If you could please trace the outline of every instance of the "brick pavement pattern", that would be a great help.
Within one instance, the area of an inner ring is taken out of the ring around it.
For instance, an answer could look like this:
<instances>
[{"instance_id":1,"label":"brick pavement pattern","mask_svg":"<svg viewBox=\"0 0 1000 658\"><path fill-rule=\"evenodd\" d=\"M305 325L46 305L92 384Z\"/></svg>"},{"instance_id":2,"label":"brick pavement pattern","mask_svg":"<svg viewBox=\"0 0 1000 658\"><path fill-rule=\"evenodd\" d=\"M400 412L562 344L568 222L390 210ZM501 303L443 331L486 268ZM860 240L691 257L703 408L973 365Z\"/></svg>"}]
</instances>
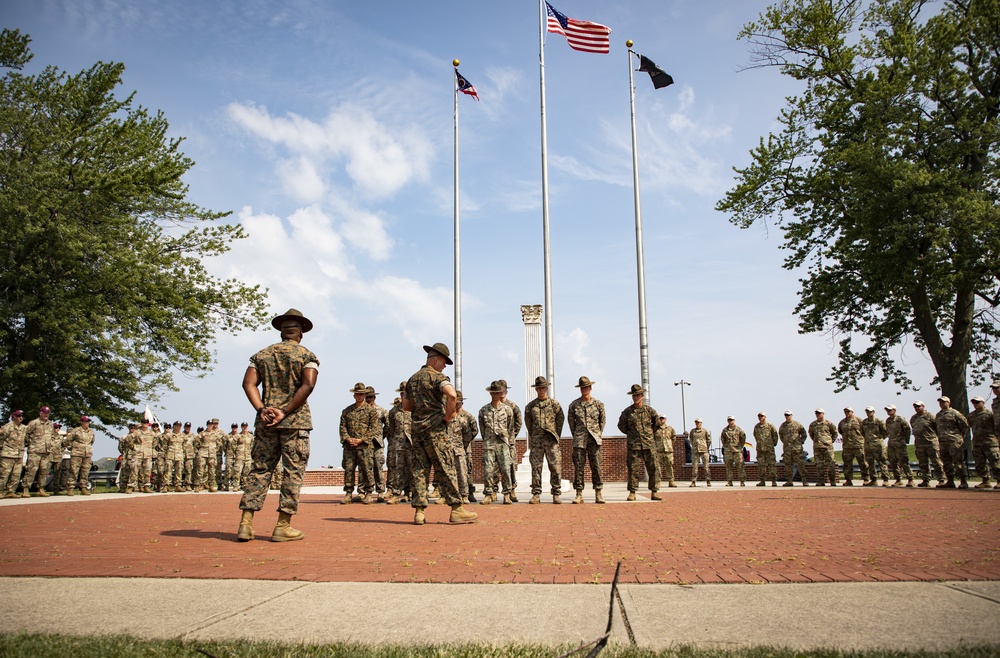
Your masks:
<instances>
[{"instance_id":1,"label":"brick pavement pattern","mask_svg":"<svg viewBox=\"0 0 1000 658\"><path fill-rule=\"evenodd\" d=\"M548 583L610 583L617 561L622 559L624 583L755 583L880 581L1000 580L1000 496L988 492L874 489L730 492L694 491L664 496L662 504L476 506L481 522L470 526L449 526L447 512L429 507L427 526L415 527L408 506L339 506L340 495L303 494L297 524L306 534L306 541L280 544L265 541L235 542L237 494L163 495L118 500L0 506L0 576L105 576L211 578L359 582ZM255 519L259 529L270 528L276 519L276 492Z\"/></svg>"}]
</instances>

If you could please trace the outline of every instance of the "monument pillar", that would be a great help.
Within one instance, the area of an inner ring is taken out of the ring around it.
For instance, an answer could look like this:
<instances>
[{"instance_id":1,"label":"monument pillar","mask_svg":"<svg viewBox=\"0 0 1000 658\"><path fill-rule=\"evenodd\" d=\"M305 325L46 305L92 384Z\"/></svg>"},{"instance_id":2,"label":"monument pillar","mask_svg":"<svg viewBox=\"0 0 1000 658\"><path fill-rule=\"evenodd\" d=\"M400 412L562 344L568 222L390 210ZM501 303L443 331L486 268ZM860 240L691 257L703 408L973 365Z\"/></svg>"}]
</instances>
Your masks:
<instances>
[{"instance_id":1,"label":"monument pillar","mask_svg":"<svg viewBox=\"0 0 1000 658\"><path fill-rule=\"evenodd\" d=\"M541 325L543 310L542 305L523 305L520 307L525 331L525 385L523 389L525 397L522 404L526 404L535 398L533 385L536 378L542 374L541 349Z\"/></svg>"}]
</instances>

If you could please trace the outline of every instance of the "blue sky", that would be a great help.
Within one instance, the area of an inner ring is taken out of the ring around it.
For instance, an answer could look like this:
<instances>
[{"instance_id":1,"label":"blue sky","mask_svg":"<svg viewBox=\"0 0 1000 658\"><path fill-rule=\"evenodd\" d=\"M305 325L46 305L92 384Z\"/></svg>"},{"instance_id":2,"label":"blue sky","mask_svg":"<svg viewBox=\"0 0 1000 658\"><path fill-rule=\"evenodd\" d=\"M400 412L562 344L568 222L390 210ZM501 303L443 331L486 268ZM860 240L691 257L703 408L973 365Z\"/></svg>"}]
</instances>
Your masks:
<instances>
[{"instance_id":1,"label":"blue sky","mask_svg":"<svg viewBox=\"0 0 1000 658\"><path fill-rule=\"evenodd\" d=\"M534 0L466 3L326 0L150 3L133 0L2 0L3 25L31 34L34 59L27 72L52 64L74 73L102 59L126 64L123 95L135 89L139 104L164 112L195 166L187 177L191 199L212 210L231 210L251 236L208 265L213 272L265 285L275 314L296 306L317 324L304 342L322 359L319 383L311 401L315 421L310 466L340 465L337 423L356 380L373 384L387 408L398 384L423 364L421 345L441 341L452 345L453 58L483 100L460 100L463 333L463 388L473 413L490 399L484 390L492 379L507 378L518 403L525 403L522 305L543 302L538 43L538 6ZM761 136L776 128L774 118L796 86L773 70L745 70L749 49L735 35L768 4L754 0L563 0L553 5L568 16L612 27L610 55L573 52L560 35L548 35L545 49L556 398L568 406L580 374L591 378L613 421L630 402L628 387L640 379L626 39L674 77L676 85L655 91L645 74L635 74L644 239L652 404L681 430L681 399L675 380L686 379L686 424L701 415L716 440L728 413L749 433L760 409L777 425L787 407L806 425L819 405L836 421L842 408L895 403L908 416L912 399L934 399L930 361L912 347L900 353L920 391L902 393L882 382L864 382L862 390L836 394L827 379L836 357L829 335L799 335L793 311L799 274L782 270L779 230L739 230L713 209ZM151 405L162 419L242 421L253 417L239 384L250 354L275 339L275 331L217 338L215 369L202 379L176 376L180 390ZM96 457L115 453L111 439L100 438Z\"/></svg>"}]
</instances>

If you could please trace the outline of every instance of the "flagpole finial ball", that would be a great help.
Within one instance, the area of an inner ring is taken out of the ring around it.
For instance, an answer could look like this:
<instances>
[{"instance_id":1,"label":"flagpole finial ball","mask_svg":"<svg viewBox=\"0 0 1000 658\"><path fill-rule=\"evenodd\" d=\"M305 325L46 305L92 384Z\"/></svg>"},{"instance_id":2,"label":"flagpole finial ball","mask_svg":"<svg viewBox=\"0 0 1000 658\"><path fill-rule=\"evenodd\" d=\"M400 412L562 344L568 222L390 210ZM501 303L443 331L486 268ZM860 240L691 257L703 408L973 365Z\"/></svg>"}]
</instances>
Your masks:
<instances>
[{"instance_id":1,"label":"flagpole finial ball","mask_svg":"<svg viewBox=\"0 0 1000 658\"><path fill-rule=\"evenodd\" d=\"M626 42L626 46L629 48L631 48L632 47L634 42L631 40L627 40Z\"/></svg>"},{"instance_id":2,"label":"flagpole finial ball","mask_svg":"<svg viewBox=\"0 0 1000 658\"><path fill-rule=\"evenodd\" d=\"M453 66L456 67L460 64L460 61L458 59L454 59L453 62Z\"/></svg>"}]
</instances>

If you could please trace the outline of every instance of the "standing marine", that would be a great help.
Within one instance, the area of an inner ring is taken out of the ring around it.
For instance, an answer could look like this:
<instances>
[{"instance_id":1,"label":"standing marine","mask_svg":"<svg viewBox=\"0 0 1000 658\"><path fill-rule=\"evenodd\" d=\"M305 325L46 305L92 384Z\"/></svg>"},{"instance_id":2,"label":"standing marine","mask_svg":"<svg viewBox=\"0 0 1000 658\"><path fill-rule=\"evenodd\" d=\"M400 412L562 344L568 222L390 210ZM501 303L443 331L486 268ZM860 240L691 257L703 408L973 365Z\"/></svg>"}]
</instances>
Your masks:
<instances>
[{"instance_id":1,"label":"standing marine","mask_svg":"<svg viewBox=\"0 0 1000 658\"><path fill-rule=\"evenodd\" d=\"M554 504L561 504L561 451L559 442L565 419L563 411L559 402L548 396L549 383L544 376L537 376L534 382L536 398L527 404L524 411L524 419L528 434L529 461L531 466L531 485L532 497L528 504L540 504L542 465L544 459L547 463L550 476L550 486Z\"/></svg>"},{"instance_id":2,"label":"standing marine","mask_svg":"<svg viewBox=\"0 0 1000 658\"><path fill-rule=\"evenodd\" d=\"M645 466L648 488L651 493L651 499L655 501L662 500L659 493L660 475L654 439L655 432L659 424L659 415L655 409L645 403L645 389L639 384L633 384L628 394L632 397L632 404L621 412L617 427L626 437L627 461L627 485L629 493L626 500L635 502L641 468Z\"/></svg>"},{"instance_id":3,"label":"standing marine","mask_svg":"<svg viewBox=\"0 0 1000 658\"><path fill-rule=\"evenodd\" d=\"M757 461L760 479L756 486L765 486L769 475L773 487L777 485L777 466L775 450L779 437L778 430L768 421L765 413L762 411L757 414L758 422L753 429L753 435L755 440Z\"/></svg>"},{"instance_id":4,"label":"standing marine","mask_svg":"<svg viewBox=\"0 0 1000 658\"><path fill-rule=\"evenodd\" d=\"M599 504L605 503L602 493L603 486L601 449L603 432L606 422L606 414L604 404L592 396L592 387L594 382L585 376L581 376L576 387L580 389L580 397L571 402L567 412L569 428L573 438L574 487L576 494L573 503L582 505L586 465L590 466L592 486L595 492L595 502Z\"/></svg>"}]
</instances>

